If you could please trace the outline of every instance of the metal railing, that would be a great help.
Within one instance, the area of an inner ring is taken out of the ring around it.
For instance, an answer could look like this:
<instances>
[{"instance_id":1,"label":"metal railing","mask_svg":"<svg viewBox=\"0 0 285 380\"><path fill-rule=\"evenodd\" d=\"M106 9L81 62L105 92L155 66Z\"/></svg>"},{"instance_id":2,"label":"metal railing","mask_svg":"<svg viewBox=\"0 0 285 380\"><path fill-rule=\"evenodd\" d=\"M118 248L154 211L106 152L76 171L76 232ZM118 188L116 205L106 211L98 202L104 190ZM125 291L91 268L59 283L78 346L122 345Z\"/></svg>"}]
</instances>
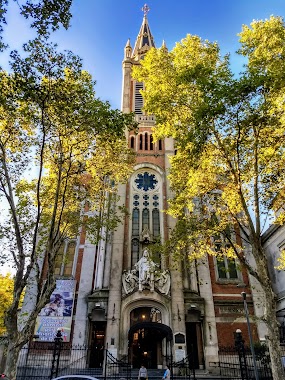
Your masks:
<instances>
[{"instance_id":1,"label":"metal railing","mask_svg":"<svg viewBox=\"0 0 285 380\"><path fill-rule=\"evenodd\" d=\"M254 364L251 351L247 346L241 345L242 346L224 347L219 347L219 364L220 374L223 379L249 380L255 379L255 373ZM259 377L259 380L272 380L272 373L270 365L270 360L269 353L266 346L261 345L255 347L255 364L256 364Z\"/></svg>"}]
</instances>

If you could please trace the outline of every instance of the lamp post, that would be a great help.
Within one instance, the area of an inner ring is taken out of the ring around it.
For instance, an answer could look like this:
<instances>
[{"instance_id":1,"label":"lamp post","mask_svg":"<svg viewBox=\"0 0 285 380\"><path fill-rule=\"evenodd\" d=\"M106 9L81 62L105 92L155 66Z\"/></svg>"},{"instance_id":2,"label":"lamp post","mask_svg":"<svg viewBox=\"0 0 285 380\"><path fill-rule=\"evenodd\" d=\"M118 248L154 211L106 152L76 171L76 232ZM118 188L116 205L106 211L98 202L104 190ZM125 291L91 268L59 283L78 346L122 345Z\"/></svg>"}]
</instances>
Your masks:
<instances>
[{"instance_id":1,"label":"lamp post","mask_svg":"<svg viewBox=\"0 0 285 380\"><path fill-rule=\"evenodd\" d=\"M52 377L57 377L58 375L59 362L62 345L62 341L63 341L62 335L61 328L58 328L57 331L56 335L54 339L54 345L53 356L52 365L51 369L50 380L54 378Z\"/></svg>"},{"instance_id":2,"label":"lamp post","mask_svg":"<svg viewBox=\"0 0 285 380\"><path fill-rule=\"evenodd\" d=\"M249 339L250 343L250 347L252 355L254 369L255 379L258 380L259 380L259 378L256 361L254 349L253 342L250 325L248 309L246 299L246 292L242 291L244 292L241 292L241 295L243 299L243 301L245 313L247 323Z\"/></svg>"},{"instance_id":3,"label":"lamp post","mask_svg":"<svg viewBox=\"0 0 285 380\"><path fill-rule=\"evenodd\" d=\"M244 341L243 336L242 338L242 333L240 329L238 329L234 332L234 336L235 346L238 352L240 369L241 376L241 380L248 380L249 378L248 373L248 369L245 352Z\"/></svg>"}]
</instances>

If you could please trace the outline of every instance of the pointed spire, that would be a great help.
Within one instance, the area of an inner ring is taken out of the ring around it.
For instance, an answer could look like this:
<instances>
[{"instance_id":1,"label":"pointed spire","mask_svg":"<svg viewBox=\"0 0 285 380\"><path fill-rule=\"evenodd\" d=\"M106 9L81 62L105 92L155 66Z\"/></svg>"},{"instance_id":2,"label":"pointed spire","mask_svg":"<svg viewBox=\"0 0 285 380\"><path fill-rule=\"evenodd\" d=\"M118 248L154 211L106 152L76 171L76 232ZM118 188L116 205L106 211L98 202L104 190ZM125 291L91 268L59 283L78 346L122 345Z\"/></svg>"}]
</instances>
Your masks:
<instances>
[{"instance_id":1,"label":"pointed spire","mask_svg":"<svg viewBox=\"0 0 285 380\"><path fill-rule=\"evenodd\" d=\"M124 58L127 59L131 58L132 52L132 48L130 43L130 39L129 38L125 46L124 52L125 54L124 53Z\"/></svg>"},{"instance_id":2,"label":"pointed spire","mask_svg":"<svg viewBox=\"0 0 285 380\"><path fill-rule=\"evenodd\" d=\"M146 3L142 9L144 13L143 21L138 35L136 40L134 49L133 50L132 58L134 58L137 60L141 59L142 55L144 55L151 47L155 47L154 40L149 27L148 22L147 15L150 9L147 5Z\"/></svg>"},{"instance_id":3,"label":"pointed spire","mask_svg":"<svg viewBox=\"0 0 285 380\"><path fill-rule=\"evenodd\" d=\"M161 48L166 49L167 51L167 47L164 39L162 42L162 44Z\"/></svg>"}]
</instances>

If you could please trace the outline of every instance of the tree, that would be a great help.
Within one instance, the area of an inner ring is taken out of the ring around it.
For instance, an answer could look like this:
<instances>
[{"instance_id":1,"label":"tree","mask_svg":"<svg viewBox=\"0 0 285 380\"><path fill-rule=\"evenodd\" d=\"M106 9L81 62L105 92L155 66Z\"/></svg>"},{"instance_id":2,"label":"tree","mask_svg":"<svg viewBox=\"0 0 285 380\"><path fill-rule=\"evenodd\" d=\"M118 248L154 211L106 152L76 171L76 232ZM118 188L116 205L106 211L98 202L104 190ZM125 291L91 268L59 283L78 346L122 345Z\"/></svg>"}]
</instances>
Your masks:
<instances>
[{"instance_id":1,"label":"tree","mask_svg":"<svg viewBox=\"0 0 285 380\"><path fill-rule=\"evenodd\" d=\"M0 335L4 335L6 331L4 323L4 318L5 312L11 304L12 302L13 284L14 284L13 280L10 275L11 274L8 274L4 275L0 275L0 295L1 299L0 320Z\"/></svg>"},{"instance_id":2,"label":"tree","mask_svg":"<svg viewBox=\"0 0 285 380\"><path fill-rule=\"evenodd\" d=\"M70 26L71 13L70 10L72 4L72 0L58 0L60 1L52 0L13 0L0 0L0 52L8 46L3 42L2 34L6 21L6 15L9 3L14 2L18 5L20 13L23 17L29 20L32 28L34 28L38 35L48 37L50 33L58 29L62 26L66 29Z\"/></svg>"},{"instance_id":3,"label":"tree","mask_svg":"<svg viewBox=\"0 0 285 380\"><path fill-rule=\"evenodd\" d=\"M0 225L0 239L6 248L4 255L11 257L15 268L14 284L12 294L12 302L5 314L5 325L9 341L8 346L5 372L10 379L15 379L17 358L22 347L33 335L37 315L48 301L55 286L55 265L65 239L76 237L80 228L89 228L97 231L103 223L114 228L119 220L119 215L114 215L106 212L105 205L116 197L116 185L127 178L133 164L133 156L127 146L125 138L125 129L133 126L133 116L124 114L117 110L112 110L108 102L104 102L96 98L94 90L95 83L88 72L82 70L81 60L71 52L59 52L56 45L49 41L50 31L56 29L59 22L67 22L66 15L61 6L70 6L71 1L43 2L27 2L22 8L25 16L31 15L38 23L32 22L39 29L35 39L25 44L23 48L23 57L16 51L11 52L11 73L0 70L0 112L1 116L0 129L0 197L7 202L9 213L7 217ZM22 311L18 311L22 295L26 288L26 296ZM88 209L88 215L83 211Z\"/></svg>"},{"instance_id":4,"label":"tree","mask_svg":"<svg viewBox=\"0 0 285 380\"><path fill-rule=\"evenodd\" d=\"M170 182L175 194L170 203L170 213L179 220L167 247L180 252L186 248L190 259L201 257L207 253L213 255L217 254L213 247L216 239L222 238L226 243L224 248L220 248L218 254L236 258L258 280L264 293L264 311L263 320L268 327L269 345L274 380L284 379L279 342L279 330L276 318L276 295L273 290L268 271L266 257L262 243L263 223L275 213L275 222L284 222L284 193L285 179L284 164L285 154L284 93L285 31L283 21L280 17L272 17L268 20L253 22L250 27L244 25L240 36L241 47L238 53L249 59L243 73L236 79L230 69L229 56L221 57L218 45L189 34L169 52L165 47L150 50L140 65L133 70L134 78L145 83L143 94L146 112L156 115L155 137L160 139L171 135L175 140L177 153L171 160Z\"/></svg>"},{"instance_id":5,"label":"tree","mask_svg":"<svg viewBox=\"0 0 285 380\"><path fill-rule=\"evenodd\" d=\"M132 121L131 117L110 109L109 105L95 98L93 88L93 83L89 74L81 70L76 58L70 54L66 56L56 53L50 45L44 46L38 41L32 44L29 57L23 61L15 54L13 67L15 73L8 75L2 71L1 89L7 103L1 105L0 172L0 191L9 204L10 216L1 227L2 233L8 244L16 269L12 306L7 310L5 320L9 341L6 370L9 377L14 378L17 355L20 349L33 333L36 317L49 298L55 286L54 270L56 258L61 246L66 238L77 236L80 227L91 222L95 223L94 218L85 218L82 210L84 201L89 200L89 211L102 216L101 209L108 196L115 194L117 182L125 180L132 166L132 157L126 145L124 130ZM38 290L29 295L29 314L22 312L16 318L20 297L32 277L33 286ZM46 278L42 281L42 271L44 260L48 268ZM31 162L34 162L35 173L31 173Z\"/></svg>"}]
</instances>

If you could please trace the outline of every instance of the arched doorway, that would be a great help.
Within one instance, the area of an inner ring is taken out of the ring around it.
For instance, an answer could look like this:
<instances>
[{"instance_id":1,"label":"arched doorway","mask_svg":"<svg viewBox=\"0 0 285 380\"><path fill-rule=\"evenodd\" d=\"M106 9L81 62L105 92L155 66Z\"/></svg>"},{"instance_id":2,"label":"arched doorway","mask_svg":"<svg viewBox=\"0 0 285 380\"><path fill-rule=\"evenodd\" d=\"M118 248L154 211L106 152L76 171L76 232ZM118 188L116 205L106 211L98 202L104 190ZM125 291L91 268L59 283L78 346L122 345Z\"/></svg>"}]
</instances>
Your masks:
<instances>
[{"instance_id":1,"label":"arched doorway","mask_svg":"<svg viewBox=\"0 0 285 380\"><path fill-rule=\"evenodd\" d=\"M131 326L128 334L129 350L129 359L133 367L134 368L138 368L143 364L148 368L161 368L167 361L171 360L172 351L171 350L173 338L172 330L168 326L161 323L161 315L159 310L155 308L145 307L141 307L133 310L131 313Z\"/></svg>"}]
</instances>

